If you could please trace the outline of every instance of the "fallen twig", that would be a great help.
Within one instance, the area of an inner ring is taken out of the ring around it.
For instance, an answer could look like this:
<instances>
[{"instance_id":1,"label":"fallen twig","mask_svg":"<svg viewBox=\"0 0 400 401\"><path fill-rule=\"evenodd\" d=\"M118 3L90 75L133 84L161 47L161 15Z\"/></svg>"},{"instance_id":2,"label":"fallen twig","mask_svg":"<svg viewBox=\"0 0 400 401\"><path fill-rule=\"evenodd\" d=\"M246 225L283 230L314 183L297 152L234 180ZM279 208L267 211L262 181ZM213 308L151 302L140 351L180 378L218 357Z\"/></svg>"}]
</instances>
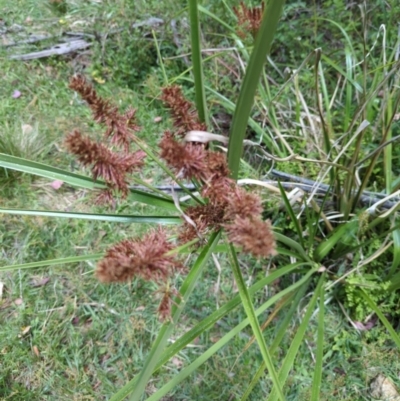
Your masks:
<instances>
[{"instance_id":1,"label":"fallen twig","mask_svg":"<svg viewBox=\"0 0 400 401\"><path fill-rule=\"evenodd\" d=\"M58 43L47 49L25 54L19 54L10 56L10 59L21 60L29 60L48 57L55 55L63 55L85 49L91 46L93 44L85 40L84 37L93 39L97 36L95 35L83 33L66 32L62 43ZM4 44L3 47L8 47L34 43L45 40L57 37L53 35L32 34L25 39L18 41L14 41ZM131 29L144 29L142 28L154 29L164 24L164 20L159 18L151 17L143 21L139 21L131 25ZM107 33L104 37L108 35L120 32L127 28L118 28Z\"/></svg>"},{"instance_id":2,"label":"fallen twig","mask_svg":"<svg viewBox=\"0 0 400 401\"><path fill-rule=\"evenodd\" d=\"M87 42L81 38L77 40L73 40L62 43L55 45L48 49L36 52L29 53L20 55L14 55L9 58L19 60L29 60L47 57L55 55L62 55L74 52L80 50L85 49L91 46L91 43Z\"/></svg>"},{"instance_id":3,"label":"fallen twig","mask_svg":"<svg viewBox=\"0 0 400 401\"><path fill-rule=\"evenodd\" d=\"M1 46L5 47L9 47L21 45L26 44L30 44L34 43L55 37L54 35L42 35L38 34L38 35L33 34L29 36L27 37L29 38L18 41L13 41L7 42Z\"/></svg>"}]
</instances>

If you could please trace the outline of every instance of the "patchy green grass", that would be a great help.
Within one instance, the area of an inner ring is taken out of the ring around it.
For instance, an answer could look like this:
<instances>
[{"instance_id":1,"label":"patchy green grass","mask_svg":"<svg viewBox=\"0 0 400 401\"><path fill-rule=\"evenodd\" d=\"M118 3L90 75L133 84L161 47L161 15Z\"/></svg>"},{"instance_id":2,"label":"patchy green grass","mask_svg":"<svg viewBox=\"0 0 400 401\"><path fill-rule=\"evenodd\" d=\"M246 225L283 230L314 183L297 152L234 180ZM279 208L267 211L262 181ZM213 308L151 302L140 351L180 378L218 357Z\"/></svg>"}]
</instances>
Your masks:
<instances>
[{"instance_id":1,"label":"patchy green grass","mask_svg":"<svg viewBox=\"0 0 400 401\"><path fill-rule=\"evenodd\" d=\"M154 312L158 303L150 294L153 285L137 281L124 285L102 285L93 276L95 261L29 270L0 273L3 288L0 301L0 400L106 400L139 371L160 326ZM167 21L180 16L175 2L89 1L67 1L65 10L54 10L45 2L0 0L3 20L7 28L21 26L29 32L47 32L57 35L70 30L88 32L102 37L88 53L29 62L11 61L6 57L19 51L34 51L40 47L32 45L0 51L1 76L0 111L0 152L74 170L79 168L63 147L63 136L75 128L98 137L102 129L91 122L89 110L68 87L68 79L72 74L83 70L94 79L100 94L110 98L122 109L131 104L138 109L138 119L143 128L139 136L154 145L167 125L165 112L156 98L163 83L152 41L145 33L135 31L133 40L127 32L111 33L117 27L127 28L132 22L160 15ZM380 325L362 333L354 330L332 300L327 306L325 353L321 400L369 400L369 381L379 373L396 381L400 367L399 356ZM148 225L129 225L66 219L2 215L0 223L0 266L102 252L117 240L146 232ZM244 351L252 337L248 328L180 385L166 400L239 399L250 377L254 375L262 360L255 343ZM64 185L56 191L48 180L8 171L0 170L0 201L2 207L88 212L102 210L93 206L90 194ZM223 270L217 287L218 272L214 265L210 265L189 303L174 334L173 340L215 309L215 304L228 300L237 292L224 255L219 257ZM243 310L237 310L195 341L157 373L146 391L150 395L245 317ZM309 400L312 380L317 321L313 318L289 379L288 400ZM181 59L173 61L177 52L168 32L158 34L170 79L186 69ZM267 265L244 258L241 265L249 280L265 273ZM252 400L264 399L272 384L266 376L250 395ZM143 180L159 182L164 178L155 165L151 165L140 175ZM285 314L279 313L264 329L268 345ZM225 77L210 76L223 93L235 93L231 80ZM136 203L119 207L115 212L144 214L150 209ZM284 356L295 334L295 321L275 355ZM282 64L307 55L302 46L299 53L281 54ZM275 288L269 288L255 300L259 305L270 297ZM304 90L312 91L310 74L305 73ZM284 216L275 214L285 229L292 229ZM300 22L289 9L287 17L296 27ZM261 315L260 323L267 322L270 312ZM284 42L285 34L280 32L277 39ZM134 66L132 60L140 61L143 67ZM218 71L226 72L220 64ZM299 304L298 316L303 312ZM190 83L186 88L191 93Z\"/></svg>"}]
</instances>

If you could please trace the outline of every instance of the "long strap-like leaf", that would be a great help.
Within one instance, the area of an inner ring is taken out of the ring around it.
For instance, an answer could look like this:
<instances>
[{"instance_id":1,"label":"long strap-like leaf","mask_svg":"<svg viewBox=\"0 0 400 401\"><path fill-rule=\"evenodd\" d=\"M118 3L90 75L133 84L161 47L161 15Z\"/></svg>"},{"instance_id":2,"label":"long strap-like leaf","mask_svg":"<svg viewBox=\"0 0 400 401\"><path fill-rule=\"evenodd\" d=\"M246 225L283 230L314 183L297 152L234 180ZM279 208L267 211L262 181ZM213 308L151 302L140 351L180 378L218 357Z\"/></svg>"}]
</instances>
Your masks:
<instances>
[{"instance_id":1,"label":"long strap-like leaf","mask_svg":"<svg viewBox=\"0 0 400 401\"><path fill-rule=\"evenodd\" d=\"M223 347L247 326L250 324L250 320L246 318L226 334L216 343L212 346L198 358L183 370L169 382L146 400L148 401L154 401L159 400L197 369ZM256 316L258 316L278 301L280 300L297 289L303 287L307 288L307 283L310 279L310 276L317 271L316 270L312 270L299 281L278 293L273 296L255 311ZM274 341L273 347L276 348L282 339L282 336L278 341ZM287 324L288 324L290 319L288 319Z\"/></svg>"},{"instance_id":2,"label":"long strap-like leaf","mask_svg":"<svg viewBox=\"0 0 400 401\"><path fill-rule=\"evenodd\" d=\"M59 180L78 188L93 189L102 189L106 188L105 183L99 180L94 180L88 177L44 164L5 154L0 153L0 167L2 167L22 172L47 178L53 180ZM166 199L166 198L135 189L131 189L128 196L130 200L141 202L150 205L176 211L176 208L172 199Z\"/></svg>"},{"instance_id":3,"label":"long strap-like leaf","mask_svg":"<svg viewBox=\"0 0 400 401\"><path fill-rule=\"evenodd\" d=\"M63 212L57 211L34 210L14 209L10 209L0 208L0 213L9 214L20 215L41 216L56 217L80 219L103 221L108 221L116 223L145 223L168 224L180 224L183 220L177 216L144 216L126 215L94 213Z\"/></svg>"},{"instance_id":4,"label":"long strap-like leaf","mask_svg":"<svg viewBox=\"0 0 400 401\"><path fill-rule=\"evenodd\" d=\"M266 57L270 50L273 39L282 11L285 0L274 0L269 1L263 16L263 21L257 35L255 43L240 91L239 96L233 118L228 149L228 163L233 178L237 179L245 134L255 95L261 74L263 68L265 64Z\"/></svg>"},{"instance_id":5,"label":"long strap-like leaf","mask_svg":"<svg viewBox=\"0 0 400 401\"><path fill-rule=\"evenodd\" d=\"M252 302L241 272L236 253L236 252L231 244L231 256L232 268L236 283L237 284L242 301L244 309L249 320L253 331L254 336L255 336L266 366L277 393L278 399L284 401L285 399L282 389L282 383L279 379L277 374L269 351L267 347L256 315L254 306Z\"/></svg>"},{"instance_id":6,"label":"long strap-like leaf","mask_svg":"<svg viewBox=\"0 0 400 401\"><path fill-rule=\"evenodd\" d=\"M240 296L238 295L207 317L177 340L164 351L156 366L155 370L159 369L163 365L181 350L199 336L206 330L213 326L241 303ZM249 288L250 295L256 294L255 293L284 275L288 274L301 267L307 265L307 263L296 263L282 267L271 273L270 275L259 281ZM284 293L277 294L270 299L271 305L281 297L300 286L304 284L303 279L301 279L293 285L284 290ZM128 389L134 387L138 379L138 376L130 381L119 391L127 393ZM316 268L310 270L308 274L304 276L305 279L309 279L311 275L316 272ZM261 309L256 312L260 313L266 309ZM249 324L248 319L246 324Z\"/></svg>"},{"instance_id":7,"label":"long strap-like leaf","mask_svg":"<svg viewBox=\"0 0 400 401\"><path fill-rule=\"evenodd\" d=\"M204 247L185 280L180 290L181 298L176 298L172 313L172 322L165 323L162 327L145 362L144 366L137 380L131 382L119 390L109 401L121 401L131 393L131 401L139 401L152 374L158 362L161 357L168 339L181 313L186 302L194 288L201 273L212 253L220 237L220 232L212 234L208 244Z\"/></svg>"},{"instance_id":8,"label":"long strap-like leaf","mask_svg":"<svg viewBox=\"0 0 400 401\"><path fill-rule=\"evenodd\" d=\"M203 71L201 49L201 40L199 16L198 5L198 0L189 0L189 11L190 25L191 45L192 47L191 52L195 87L196 107L200 121L205 122L209 126L209 120L205 96L205 91Z\"/></svg>"}]
</instances>

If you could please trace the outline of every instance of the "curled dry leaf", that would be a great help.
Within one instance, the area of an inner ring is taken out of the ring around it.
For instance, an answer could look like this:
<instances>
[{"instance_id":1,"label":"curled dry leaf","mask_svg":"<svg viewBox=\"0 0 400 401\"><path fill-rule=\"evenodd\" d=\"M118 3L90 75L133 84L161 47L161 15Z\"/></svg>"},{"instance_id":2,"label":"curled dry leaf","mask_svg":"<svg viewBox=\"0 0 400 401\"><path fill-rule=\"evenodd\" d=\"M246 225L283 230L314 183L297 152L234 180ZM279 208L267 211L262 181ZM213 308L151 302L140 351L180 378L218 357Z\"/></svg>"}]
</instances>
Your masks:
<instances>
[{"instance_id":1,"label":"curled dry leaf","mask_svg":"<svg viewBox=\"0 0 400 401\"><path fill-rule=\"evenodd\" d=\"M211 141L216 141L221 142L225 144L228 143L228 138L222 135L215 134L205 131L190 131L185 135L184 140L187 142L192 142L207 143Z\"/></svg>"}]
</instances>

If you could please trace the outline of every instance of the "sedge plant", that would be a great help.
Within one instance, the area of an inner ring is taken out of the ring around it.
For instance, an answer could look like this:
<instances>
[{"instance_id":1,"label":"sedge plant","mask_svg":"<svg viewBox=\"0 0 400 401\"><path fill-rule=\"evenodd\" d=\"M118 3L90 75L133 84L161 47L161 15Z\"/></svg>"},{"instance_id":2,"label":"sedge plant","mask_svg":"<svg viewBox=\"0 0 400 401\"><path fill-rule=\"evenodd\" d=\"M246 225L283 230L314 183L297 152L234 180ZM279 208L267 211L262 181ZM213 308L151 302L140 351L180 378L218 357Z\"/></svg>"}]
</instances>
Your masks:
<instances>
[{"instance_id":1,"label":"sedge plant","mask_svg":"<svg viewBox=\"0 0 400 401\"><path fill-rule=\"evenodd\" d=\"M140 129L135 117L135 109L129 109L123 114L110 102L101 98L84 77L77 75L70 80L70 88L78 93L92 110L94 122L105 125L106 130L102 142L98 142L76 130L67 135L64 145L68 151L76 156L78 162L91 171L92 179L9 155L2 155L2 167L31 173L54 179L61 179L66 183L96 190L95 203L112 205L121 200L133 200L179 212L174 216L131 216L3 209L2 213L8 213L131 222L157 222L161 225L182 223L174 242L168 239L165 229L161 228L151 231L141 239L130 238L116 244L109 249L97 265L96 274L101 282L124 282L136 277L158 283L162 294L159 310L160 318L165 322L149 354L139 377L116 394L112 399L121 399L130 394L131 399L140 399L152 374L156 368L172 330L206 263L211 256L223 232L223 236L227 243L233 243L225 249L231 256L233 270L250 323L256 335L264 361L270 372L273 383L280 398L284 399L283 391L257 319L255 310L240 270L236 253L239 247L259 258L275 255L275 241L269 222L261 219L261 202L257 195L249 193L238 187L231 175L224 153L209 150L206 141L189 139L188 133L203 133L207 132L204 87L201 81L202 71L197 1L189 5L191 19L194 69L197 96L196 100L198 113L183 96L179 86L164 87L161 99L170 110L174 124L174 130L165 132L156 152L135 135ZM183 181L189 180L194 183L200 195L188 192L189 203L183 203L176 198L154 191L147 192L130 188L128 177L143 167L146 156L157 163L170 178L184 189ZM185 271L185 267L177 256L191 247L198 247L199 257L192 267L180 289L170 289L169 282L171 275ZM270 17L276 27L282 3L278 3L279 7ZM273 31L268 30L269 47L272 40ZM22 268L31 268L38 265L28 264ZM237 153L235 164L241 158ZM239 150L242 145L236 140ZM59 263L64 261L46 261Z\"/></svg>"},{"instance_id":2,"label":"sedge plant","mask_svg":"<svg viewBox=\"0 0 400 401\"><path fill-rule=\"evenodd\" d=\"M286 236L276 223L262 219L263 206L259 196L237 185L246 130L249 124L258 125L251 115L257 89L271 103L279 98L281 91L273 99L265 77L265 63L284 4L283 0L271 1L261 9L251 10L242 5L236 11L239 19L247 15L253 18L249 28L254 41L237 101L234 105L221 95L211 91L228 107L234 107L227 154L211 149L209 142L220 138L211 134L201 53L200 12L207 13L195 0L189 0L193 71L196 93L196 108L185 98L179 85L165 85L160 98L171 114L173 129L165 131L157 149L152 148L136 135L140 128L133 108L121 114L112 103L100 97L92 85L82 76L73 76L69 86L84 99L92 111L94 120L106 128L100 143L76 130L67 135L64 145L90 173L89 177L10 155L0 154L0 167L64 181L73 186L95 191L95 202L112 206L119 202L138 202L166 210L165 216L149 216L1 209L1 213L87 219L131 223L153 223L159 225L141 238L128 238L110 247L106 253L2 267L0 271L35 268L58 263L70 263L89 259L97 260L96 276L102 283L125 282L135 277L156 283L161 297L158 312L163 324L144 362L141 372L113 395L110 400L142 400L151 376L197 337L211 328L222 318L239 306L243 307L246 317L177 375L146 399L156 401L165 396L248 326L262 358L254 375L240 396L241 401L249 398L254 388L266 375L272 383L264 398L268 400L286 400L287 382L311 321L316 314L317 337L311 399L318 400L323 376L324 348L324 318L327 295L354 272L349 269L341 277L334 267L338 260L376 240L393 236L394 261L387 273L388 284L379 288L394 291L399 287L398 225L395 217L397 205L382 214L371 213L364 221L357 208L379 154L386 151L386 169L390 172L391 158L389 145L394 141L391 128L399 98L394 70L374 80L374 87L352 118L347 116L339 139L334 132L334 117L329 109L335 100L329 97L320 51L315 51L315 89L316 109L322 125L321 160L320 184L326 176L330 180L321 205L315 203L313 194L297 206L286 191L282 183L278 186L283 206L292 222L292 233ZM217 249L227 254L239 294L223 305L168 346L168 341L191 295L201 280L201 275ZM385 111L380 114L382 137L378 148L364 157L360 146L369 125L366 115L371 95L376 97L381 88L386 88ZM165 193L143 182L147 190L132 187L135 175L149 159L156 164L170 180L172 186L178 185L186 197ZM280 256L276 269L250 286L246 283L240 264L243 252L259 259ZM379 317L395 343L400 346L398 335L377 304L382 298L353 281L348 285ZM284 144L265 134L270 153L294 162L310 162L297 154L281 135ZM260 305L255 304L254 295L265 287L286 277L297 278ZM268 310L272 316L285 310L284 317L270 339L266 337L258 316ZM302 308L289 349L280 361L277 351L301 303ZM352 75L354 63L348 63L343 86L337 90L350 98L359 85ZM358 269L379 257L390 246L383 246L365 258L357 260ZM327 215L324 207L332 193L340 216ZM182 259L182 254L196 251L197 259L187 267ZM171 288L171 278L177 274L185 275L185 279L179 288ZM369 167L362 181L355 187L358 169L366 163ZM396 180L387 175L386 190L396 190ZM341 148L336 141L351 137ZM275 114L271 115L272 124L279 123ZM195 192L188 189L187 182L194 184ZM330 64L339 71L343 71L330 60ZM286 85L297 82L295 76ZM240 34L233 37L239 44ZM394 55L389 61L395 66ZM168 231L165 225L174 225Z\"/></svg>"},{"instance_id":3,"label":"sedge plant","mask_svg":"<svg viewBox=\"0 0 400 401\"><path fill-rule=\"evenodd\" d=\"M326 287L330 290L335 289L335 296L351 310L351 317L347 316L355 328L359 322L366 322L375 314L380 318L392 342L398 346L399 338L384 313L397 320L397 311L399 280L398 193L395 143L399 139L397 126L400 97L399 86L399 37L390 33L391 26L382 25L372 33L369 24L373 11L362 5L355 10L360 16L363 43L354 43L341 22L319 17L318 22L337 31L343 42L343 51L336 57L327 54L326 48L316 48L295 71L290 72L282 86L265 79L259 82L259 110L266 110L262 117L270 122L266 129L274 135L276 143L271 143L270 136L263 133L258 137L268 150L263 152L274 166L268 183L280 186L283 205L291 221L292 235L313 261L327 267L332 281ZM280 174L280 167L289 163L292 171L307 171L314 179L308 180L297 174ZM300 82L304 75L313 82L313 92L302 92ZM284 191L297 186L302 192L300 196ZM219 97L222 107L229 104ZM276 108L283 117L276 119ZM232 34L233 40L238 41L237 35ZM278 70L272 59L268 61ZM280 77L286 77L280 70ZM247 57L243 50L243 59Z\"/></svg>"},{"instance_id":4,"label":"sedge plant","mask_svg":"<svg viewBox=\"0 0 400 401\"><path fill-rule=\"evenodd\" d=\"M255 105L260 116L259 121L250 120L249 125L263 147L260 154L269 161L273 169L267 178L269 183L280 187L283 205L291 220L292 238L299 243L313 261L331 267L333 282L345 303L353 311L355 320L362 320L375 312L365 300L365 293L371 288L370 296L382 305L386 302L392 306L384 309L393 316L397 316L395 290L399 288L398 180L395 176L397 155L395 145L399 138L398 129L400 93L399 88L399 37L390 25L381 24L378 29L372 30L381 15L374 15L375 9L364 4L354 9L351 13L359 15L362 43L354 43L343 22L315 15L315 23L333 35L337 35L344 49L333 53L324 40L322 48L314 49L295 70L283 71L269 58L268 63L274 73L272 80L263 70L261 79L257 81L258 96ZM250 59L246 43L246 34L252 47L253 27L258 26L259 10L248 9L243 3L235 11L239 28L228 33L242 59L249 63ZM228 111L232 110L233 102L222 94L209 90L218 103ZM223 21L203 8L203 12L225 27ZM298 187L301 192L296 194L285 190ZM305 85L312 86L312 91L301 91ZM296 174L281 174L288 169ZM304 179L304 173L313 180ZM398 338L394 336L393 341L398 344Z\"/></svg>"}]
</instances>

